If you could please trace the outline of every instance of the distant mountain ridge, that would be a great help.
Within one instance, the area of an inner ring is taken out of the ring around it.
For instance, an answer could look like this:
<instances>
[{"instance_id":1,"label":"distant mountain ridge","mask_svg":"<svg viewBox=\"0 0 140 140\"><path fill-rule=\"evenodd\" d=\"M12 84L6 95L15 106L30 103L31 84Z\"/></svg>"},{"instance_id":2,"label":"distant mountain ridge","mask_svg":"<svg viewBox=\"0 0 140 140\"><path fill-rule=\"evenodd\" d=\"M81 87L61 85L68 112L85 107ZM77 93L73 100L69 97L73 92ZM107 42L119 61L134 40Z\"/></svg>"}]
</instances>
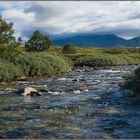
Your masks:
<instances>
[{"instance_id":1,"label":"distant mountain ridge","mask_svg":"<svg viewBox=\"0 0 140 140\"><path fill-rule=\"evenodd\" d=\"M86 35L82 34L84 35L78 35L64 38L64 37L61 39L54 39L53 41L53 45L60 45L62 46L69 43L79 47L140 47L140 37L135 37L131 39L127 40L123 38L119 37L118 36L113 34L99 35Z\"/></svg>"}]
</instances>

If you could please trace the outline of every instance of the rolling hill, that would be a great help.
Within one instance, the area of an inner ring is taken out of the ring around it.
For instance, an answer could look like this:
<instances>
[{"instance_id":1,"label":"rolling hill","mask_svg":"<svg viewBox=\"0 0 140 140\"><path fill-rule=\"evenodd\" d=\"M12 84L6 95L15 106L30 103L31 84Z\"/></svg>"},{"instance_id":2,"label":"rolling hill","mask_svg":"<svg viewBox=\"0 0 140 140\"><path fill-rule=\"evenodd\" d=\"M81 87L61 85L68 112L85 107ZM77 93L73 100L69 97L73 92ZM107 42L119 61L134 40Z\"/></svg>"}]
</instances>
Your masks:
<instances>
[{"instance_id":1,"label":"rolling hill","mask_svg":"<svg viewBox=\"0 0 140 140\"><path fill-rule=\"evenodd\" d=\"M54 42L53 45L60 45L62 46L68 43L73 44L76 46L83 47L136 47L140 46L140 37L136 37L129 40L127 40L117 36L118 35L111 34L107 34L105 35L78 35L64 38L60 39L56 39L52 42Z\"/></svg>"}]
</instances>

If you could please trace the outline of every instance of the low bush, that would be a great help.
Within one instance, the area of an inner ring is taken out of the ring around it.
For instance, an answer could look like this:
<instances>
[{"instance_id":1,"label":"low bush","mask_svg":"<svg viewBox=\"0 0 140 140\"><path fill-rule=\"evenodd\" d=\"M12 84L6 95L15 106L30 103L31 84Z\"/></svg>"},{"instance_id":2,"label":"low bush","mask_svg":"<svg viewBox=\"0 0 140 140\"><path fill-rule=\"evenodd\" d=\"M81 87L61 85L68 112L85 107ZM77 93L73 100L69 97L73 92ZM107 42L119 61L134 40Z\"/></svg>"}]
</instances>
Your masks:
<instances>
[{"instance_id":1,"label":"low bush","mask_svg":"<svg viewBox=\"0 0 140 140\"><path fill-rule=\"evenodd\" d=\"M0 58L2 58L8 60L9 60L19 55L20 53L21 55L24 51L24 48L23 47L15 46L0 46Z\"/></svg>"},{"instance_id":2,"label":"low bush","mask_svg":"<svg viewBox=\"0 0 140 140\"><path fill-rule=\"evenodd\" d=\"M26 52L18 53L18 51L17 50L13 51L13 49L11 52L11 48L3 48L3 52L0 52L0 81L6 81L17 80L15 79L21 76L30 76L28 77L37 76L50 75L69 71L70 67L70 63L67 58L66 59L63 55L59 56L58 55L58 54L53 53L53 54L45 52L35 53L30 53Z\"/></svg>"},{"instance_id":3,"label":"low bush","mask_svg":"<svg viewBox=\"0 0 140 140\"><path fill-rule=\"evenodd\" d=\"M63 46L62 52L65 54L75 54L76 53L76 49L74 45L70 44L67 44Z\"/></svg>"},{"instance_id":4,"label":"low bush","mask_svg":"<svg viewBox=\"0 0 140 140\"><path fill-rule=\"evenodd\" d=\"M115 58L111 56L92 56L88 57L84 57L77 60L75 65L80 66L84 66L97 67L102 66L100 67L107 66L113 66L117 64L119 60L119 58Z\"/></svg>"},{"instance_id":5,"label":"low bush","mask_svg":"<svg viewBox=\"0 0 140 140\"><path fill-rule=\"evenodd\" d=\"M140 67L138 68L133 72L129 72L125 77L124 87L128 89L133 90L135 93L140 95Z\"/></svg>"},{"instance_id":6,"label":"low bush","mask_svg":"<svg viewBox=\"0 0 140 140\"><path fill-rule=\"evenodd\" d=\"M128 55L122 54L105 54L101 53L103 54L74 54L76 55L72 54L67 54L66 56L70 58L73 62L75 67L76 66L88 66L92 67L109 66L123 65L128 64L140 64L140 55L138 54L126 54Z\"/></svg>"},{"instance_id":7,"label":"low bush","mask_svg":"<svg viewBox=\"0 0 140 140\"><path fill-rule=\"evenodd\" d=\"M23 55L19 55L19 56L14 58L11 62L15 64L15 65L19 65L23 70L26 76L37 76L48 75L54 73L64 72L68 71L69 67L69 63L63 58L59 56L55 55L53 55L45 53L27 53Z\"/></svg>"},{"instance_id":8,"label":"low bush","mask_svg":"<svg viewBox=\"0 0 140 140\"><path fill-rule=\"evenodd\" d=\"M0 82L4 81L7 82L5 81L17 80L15 79L23 75L23 73L22 69L21 69L17 66L16 66L13 64L3 59L0 59Z\"/></svg>"}]
</instances>

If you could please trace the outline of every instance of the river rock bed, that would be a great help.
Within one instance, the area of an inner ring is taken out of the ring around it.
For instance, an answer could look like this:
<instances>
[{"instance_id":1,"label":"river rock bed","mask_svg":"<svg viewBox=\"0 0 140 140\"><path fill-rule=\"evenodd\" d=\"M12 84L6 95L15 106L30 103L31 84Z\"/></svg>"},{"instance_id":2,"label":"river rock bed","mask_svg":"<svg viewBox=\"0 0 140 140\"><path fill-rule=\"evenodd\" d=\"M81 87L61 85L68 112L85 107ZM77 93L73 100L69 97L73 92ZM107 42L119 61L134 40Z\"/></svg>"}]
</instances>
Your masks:
<instances>
[{"instance_id":1,"label":"river rock bed","mask_svg":"<svg viewBox=\"0 0 140 140\"><path fill-rule=\"evenodd\" d=\"M123 77L129 69L135 69L131 66L120 66L105 70L83 71L76 71L70 73L64 77L55 77L47 79L37 80L25 82L19 82L20 86L30 86L36 88L47 88L48 91L42 94L42 96L36 97L26 97L20 96L16 94L15 90L10 91L10 86L8 90L0 89L0 95L0 138L14 138L12 139L21 138L28 138L32 139L34 138L38 139L59 138L63 139L78 138L90 139L99 138L115 138L119 139L136 138L140 138L140 104L139 99L131 92L123 89L118 85L123 82ZM73 81L74 78L78 78L80 81Z\"/></svg>"}]
</instances>

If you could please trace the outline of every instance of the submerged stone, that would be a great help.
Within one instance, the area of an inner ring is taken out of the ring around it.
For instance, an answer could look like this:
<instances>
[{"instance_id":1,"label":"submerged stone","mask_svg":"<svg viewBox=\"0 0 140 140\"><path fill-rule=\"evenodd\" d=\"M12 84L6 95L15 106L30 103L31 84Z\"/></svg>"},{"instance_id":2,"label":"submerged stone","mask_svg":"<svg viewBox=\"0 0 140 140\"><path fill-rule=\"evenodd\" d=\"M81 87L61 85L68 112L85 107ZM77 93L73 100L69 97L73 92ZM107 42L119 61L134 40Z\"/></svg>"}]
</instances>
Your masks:
<instances>
[{"instance_id":1,"label":"submerged stone","mask_svg":"<svg viewBox=\"0 0 140 140\"><path fill-rule=\"evenodd\" d=\"M79 78L76 78L71 81L78 82L81 80Z\"/></svg>"}]
</instances>

